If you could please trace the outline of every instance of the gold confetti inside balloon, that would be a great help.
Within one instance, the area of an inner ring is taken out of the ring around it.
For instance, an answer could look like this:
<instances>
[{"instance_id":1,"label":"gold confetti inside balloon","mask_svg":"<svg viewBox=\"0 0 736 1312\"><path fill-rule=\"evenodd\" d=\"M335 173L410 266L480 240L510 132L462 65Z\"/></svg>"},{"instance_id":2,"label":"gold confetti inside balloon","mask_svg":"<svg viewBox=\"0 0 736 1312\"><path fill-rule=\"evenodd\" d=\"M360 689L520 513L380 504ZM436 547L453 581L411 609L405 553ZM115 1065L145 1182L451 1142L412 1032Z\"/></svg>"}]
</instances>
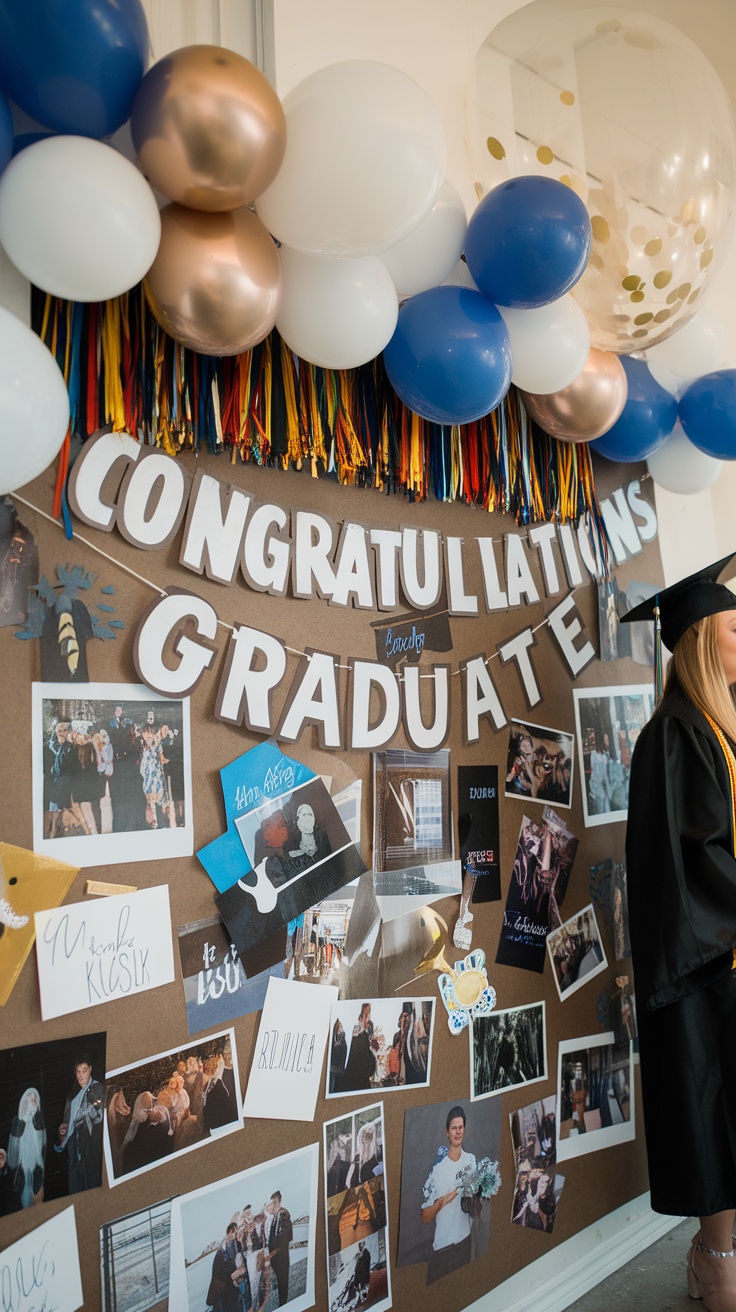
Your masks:
<instances>
[{"instance_id":1,"label":"gold confetti inside balloon","mask_svg":"<svg viewBox=\"0 0 736 1312\"><path fill-rule=\"evenodd\" d=\"M665 21L640 11L601 20L601 9L569 9L569 0L534 0L493 29L476 55L472 90L468 100L468 125L477 194L484 194L509 177L530 173L555 177L576 191L589 209L593 238L590 261L573 294L588 319L593 347L620 354L643 350L673 334L695 314L701 295L725 259L734 223L736 178L736 129L728 95L704 53L684 34Z\"/></svg>"}]
</instances>

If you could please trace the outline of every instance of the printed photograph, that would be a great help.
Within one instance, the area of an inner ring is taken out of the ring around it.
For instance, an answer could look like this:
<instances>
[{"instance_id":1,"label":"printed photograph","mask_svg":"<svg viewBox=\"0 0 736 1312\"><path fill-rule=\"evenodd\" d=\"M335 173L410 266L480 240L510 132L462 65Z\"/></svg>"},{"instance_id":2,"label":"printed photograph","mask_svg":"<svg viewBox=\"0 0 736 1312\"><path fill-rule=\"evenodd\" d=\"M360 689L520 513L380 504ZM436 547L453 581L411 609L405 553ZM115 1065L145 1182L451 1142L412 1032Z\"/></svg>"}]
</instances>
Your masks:
<instances>
[{"instance_id":1,"label":"printed photograph","mask_svg":"<svg viewBox=\"0 0 736 1312\"><path fill-rule=\"evenodd\" d=\"M93 683L75 685L33 683L32 711L33 812L34 850L81 867L190 855L193 851L189 717L189 699L166 700L142 686Z\"/></svg>"},{"instance_id":2,"label":"printed photograph","mask_svg":"<svg viewBox=\"0 0 736 1312\"><path fill-rule=\"evenodd\" d=\"M541 1001L471 1019L469 1028L471 1061L471 1101L487 1098L515 1087L547 1078L545 1002Z\"/></svg>"},{"instance_id":3,"label":"printed photograph","mask_svg":"<svg viewBox=\"0 0 736 1312\"><path fill-rule=\"evenodd\" d=\"M567 921L558 929L550 933L547 939L547 947L559 996L563 1001L571 996L584 984L607 968L607 961L593 907L589 905Z\"/></svg>"},{"instance_id":4,"label":"printed photograph","mask_svg":"<svg viewBox=\"0 0 736 1312\"><path fill-rule=\"evenodd\" d=\"M401 1195L397 1265L401 1266L425 1263L427 1285L484 1257L488 1249L491 1221L496 1214L492 1202L502 1184L500 1171L501 1101L490 1101L474 1105L461 1101L413 1107L405 1111L401 1180Z\"/></svg>"},{"instance_id":5,"label":"printed photograph","mask_svg":"<svg viewBox=\"0 0 736 1312\"><path fill-rule=\"evenodd\" d=\"M102 1312L167 1312L169 1291L171 1207L173 1201L169 1198L104 1224L100 1228L100 1253Z\"/></svg>"},{"instance_id":6,"label":"printed photograph","mask_svg":"<svg viewBox=\"0 0 736 1312\"><path fill-rule=\"evenodd\" d=\"M556 1154L556 1099L553 1095L521 1108L510 1114L509 1121L516 1168L515 1186L510 1219L512 1224L549 1233L553 1230L557 1207L555 1180Z\"/></svg>"},{"instance_id":7,"label":"printed photograph","mask_svg":"<svg viewBox=\"0 0 736 1312\"><path fill-rule=\"evenodd\" d=\"M616 1045L613 1030L601 1034L561 1041L558 1048L557 1104L558 1143L557 1158L562 1161L633 1139L635 1134L633 1094L633 1063L631 1042Z\"/></svg>"},{"instance_id":8,"label":"printed photograph","mask_svg":"<svg viewBox=\"0 0 736 1312\"><path fill-rule=\"evenodd\" d=\"M384 1181L382 1104L376 1104L324 1124L325 1197L327 1221L328 1302L330 1312L352 1312L359 1307L369 1307L378 1312L391 1306L390 1272L388 1263L387 1204Z\"/></svg>"},{"instance_id":9,"label":"printed photograph","mask_svg":"<svg viewBox=\"0 0 736 1312\"><path fill-rule=\"evenodd\" d=\"M283 960L247 978L242 961L222 920L218 916L178 927L178 939L189 1035L224 1025L239 1017L262 1009L270 975L285 976L285 966Z\"/></svg>"},{"instance_id":10,"label":"printed photograph","mask_svg":"<svg viewBox=\"0 0 736 1312\"><path fill-rule=\"evenodd\" d=\"M234 821L251 869L215 900L218 911L227 926L237 950L241 954L275 933L281 927L297 921L301 914L356 879L365 869L357 847L322 779L314 778L252 810Z\"/></svg>"},{"instance_id":11,"label":"printed photograph","mask_svg":"<svg viewBox=\"0 0 736 1312\"><path fill-rule=\"evenodd\" d=\"M505 796L544 802L566 809L572 805L574 755L574 737L572 733L551 729L517 720L511 720L510 727L505 782Z\"/></svg>"},{"instance_id":12,"label":"printed photograph","mask_svg":"<svg viewBox=\"0 0 736 1312\"><path fill-rule=\"evenodd\" d=\"M638 1038L635 996L628 976L618 976L616 980L617 990L609 997L609 1010L610 1024L614 1034L614 1039L616 1046Z\"/></svg>"},{"instance_id":13,"label":"printed photograph","mask_svg":"<svg viewBox=\"0 0 736 1312\"><path fill-rule=\"evenodd\" d=\"M629 932L626 866L624 862L608 858L591 867L591 890L594 903L602 914L613 941L614 957L618 963L631 956Z\"/></svg>"},{"instance_id":14,"label":"printed photograph","mask_svg":"<svg viewBox=\"0 0 736 1312\"><path fill-rule=\"evenodd\" d=\"M288 924L285 969L286 978L317 984L338 985L341 964L345 956L345 944L355 899L357 885L351 883L305 911Z\"/></svg>"},{"instance_id":15,"label":"printed photograph","mask_svg":"<svg viewBox=\"0 0 736 1312\"><path fill-rule=\"evenodd\" d=\"M373 753L373 786L374 808L373 860L375 874L391 871L408 870L454 859L454 837L450 796L449 749L430 753L398 749Z\"/></svg>"},{"instance_id":16,"label":"printed photograph","mask_svg":"<svg viewBox=\"0 0 736 1312\"><path fill-rule=\"evenodd\" d=\"M654 697L652 684L641 684L605 688L573 689L581 776L584 821L587 827L625 820L627 815L629 778L632 753L640 732L654 712Z\"/></svg>"},{"instance_id":17,"label":"printed photograph","mask_svg":"<svg viewBox=\"0 0 736 1312\"><path fill-rule=\"evenodd\" d=\"M545 944L548 932L562 924L560 908L565 896L579 840L568 828L564 820L550 807L544 807L541 820L523 816L499 939L496 962L542 973L545 960Z\"/></svg>"},{"instance_id":18,"label":"printed photograph","mask_svg":"<svg viewBox=\"0 0 736 1312\"><path fill-rule=\"evenodd\" d=\"M92 1033L77 1037L7 1049L0 1053L3 1075L0 1097L0 1215L27 1209L43 1202L74 1195L102 1185L105 1051L106 1033Z\"/></svg>"},{"instance_id":19,"label":"printed photograph","mask_svg":"<svg viewBox=\"0 0 736 1312\"><path fill-rule=\"evenodd\" d=\"M654 632L652 623L644 621L621 625L620 621L630 611L654 595L657 590L657 585L632 579L623 592L615 578L597 583L600 654L599 660L607 662L626 657L649 669L653 668L654 650Z\"/></svg>"},{"instance_id":20,"label":"printed photograph","mask_svg":"<svg viewBox=\"0 0 736 1312\"><path fill-rule=\"evenodd\" d=\"M430 1079L434 999L384 999L365 1001L337 1001L332 1008L326 1097L341 1097L348 1093L369 1092L378 1089L386 1091L411 1086L428 1086Z\"/></svg>"},{"instance_id":21,"label":"printed photograph","mask_svg":"<svg viewBox=\"0 0 736 1312\"><path fill-rule=\"evenodd\" d=\"M172 1204L171 1272L169 1306L183 1312L201 1312L205 1309L269 1312L287 1306L291 1312L301 1312L314 1304L315 1244L319 1155L318 1144L312 1144L176 1198Z\"/></svg>"},{"instance_id":22,"label":"printed photograph","mask_svg":"<svg viewBox=\"0 0 736 1312\"><path fill-rule=\"evenodd\" d=\"M163 1161L201 1147L213 1137L231 1133L242 1127L242 1105L233 1030L227 1030L200 1042L159 1054L139 1063L107 1073L105 1097L106 1122L105 1137L105 1159L110 1187L152 1169Z\"/></svg>"}]
</instances>

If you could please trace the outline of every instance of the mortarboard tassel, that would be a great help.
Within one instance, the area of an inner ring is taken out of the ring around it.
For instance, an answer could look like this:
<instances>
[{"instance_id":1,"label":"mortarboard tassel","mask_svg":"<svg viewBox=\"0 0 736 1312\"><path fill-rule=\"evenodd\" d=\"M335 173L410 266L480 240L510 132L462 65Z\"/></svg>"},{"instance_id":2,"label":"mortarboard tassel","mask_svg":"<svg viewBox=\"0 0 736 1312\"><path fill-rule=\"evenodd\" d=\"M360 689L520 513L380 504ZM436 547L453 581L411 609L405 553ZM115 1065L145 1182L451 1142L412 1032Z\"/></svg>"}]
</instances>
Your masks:
<instances>
[{"instance_id":1,"label":"mortarboard tassel","mask_svg":"<svg viewBox=\"0 0 736 1312\"><path fill-rule=\"evenodd\" d=\"M655 707L659 706L662 698L663 686L663 669L662 654L661 621L659 602L659 593L655 597L654 615L655 619L654 636L654 674L655 696Z\"/></svg>"}]
</instances>

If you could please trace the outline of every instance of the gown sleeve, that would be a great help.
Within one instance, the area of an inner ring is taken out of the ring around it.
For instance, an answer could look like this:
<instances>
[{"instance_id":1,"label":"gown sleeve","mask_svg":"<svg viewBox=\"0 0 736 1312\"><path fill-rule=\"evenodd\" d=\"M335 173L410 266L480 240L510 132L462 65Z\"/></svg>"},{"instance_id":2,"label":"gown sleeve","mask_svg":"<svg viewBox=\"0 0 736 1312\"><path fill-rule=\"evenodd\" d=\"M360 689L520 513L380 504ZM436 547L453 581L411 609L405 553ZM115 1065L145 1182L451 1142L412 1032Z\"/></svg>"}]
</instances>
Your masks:
<instances>
[{"instance_id":1,"label":"gown sleeve","mask_svg":"<svg viewBox=\"0 0 736 1312\"><path fill-rule=\"evenodd\" d=\"M731 950L736 944L736 860L733 855L732 812L728 772L722 750L704 718L702 727L671 715L658 714L646 726L635 749L631 768L627 838L628 894L632 952L638 998L650 1008L666 1005L695 991L731 968Z\"/></svg>"}]
</instances>

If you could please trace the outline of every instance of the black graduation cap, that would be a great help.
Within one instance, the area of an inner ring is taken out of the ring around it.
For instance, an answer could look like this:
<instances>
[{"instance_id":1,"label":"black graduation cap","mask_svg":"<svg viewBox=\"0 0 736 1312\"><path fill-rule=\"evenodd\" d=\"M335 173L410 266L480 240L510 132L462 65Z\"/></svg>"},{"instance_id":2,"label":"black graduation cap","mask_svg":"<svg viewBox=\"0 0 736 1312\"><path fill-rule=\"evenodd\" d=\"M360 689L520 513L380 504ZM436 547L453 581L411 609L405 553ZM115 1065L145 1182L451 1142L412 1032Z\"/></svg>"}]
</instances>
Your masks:
<instances>
[{"instance_id":1,"label":"black graduation cap","mask_svg":"<svg viewBox=\"0 0 736 1312\"><path fill-rule=\"evenodd\" d=\"M731 553L725 557L670 586L656 593L622 617L621 622L654 621L659 617L662 641L669 651L673 650L678 640L692 624L707 616L736 608L736 594L717 580L728 564L736 558L736 553Z\"/></svg>"}]
</instances>

